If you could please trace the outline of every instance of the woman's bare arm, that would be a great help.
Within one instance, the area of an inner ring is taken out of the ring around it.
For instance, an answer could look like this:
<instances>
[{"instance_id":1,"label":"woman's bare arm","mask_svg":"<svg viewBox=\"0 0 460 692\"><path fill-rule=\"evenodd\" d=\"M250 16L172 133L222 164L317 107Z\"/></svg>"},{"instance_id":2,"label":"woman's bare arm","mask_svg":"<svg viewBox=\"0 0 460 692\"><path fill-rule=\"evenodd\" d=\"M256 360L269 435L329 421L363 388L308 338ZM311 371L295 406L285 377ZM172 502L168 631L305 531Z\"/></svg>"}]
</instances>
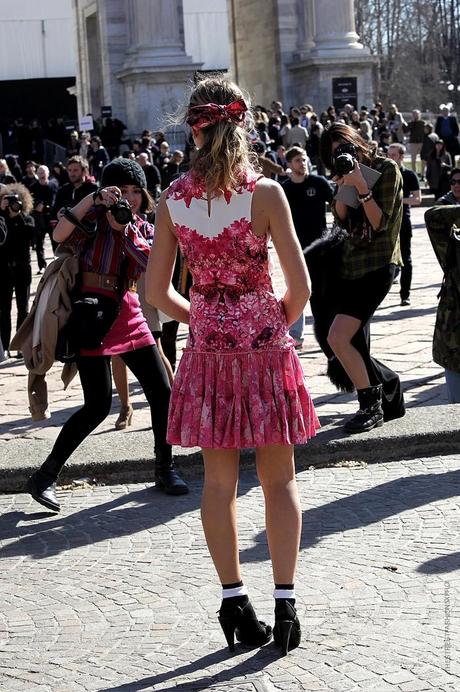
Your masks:
<instances>
[{"instance_id":1,"label":"woman's bare arm","mask_svg":"<svg viewBox=\"0 0 460 692\"><path fill-rule=\"evenodd\" d=\"M265 215L267 228L270 233L279 258L287 288L282 300L288 324L293 324L301 314L310 295L309 277L303 253L294 228L290 208L286 197L280 185L268 179L258 181L256 186L253 211Z\"/></svg>"},{"instance_id":2,"label":"woman's bare arm","mask_svg":"<svg viewBox=\"0 0 460 692\"><path fill-rule=\"evenodd\" d=\"M53 239L58 243L64 242L71 234L75 227L72 223L63 216L61 216L53 232ZM106 206L113 204L121 197L121 190L114 186L105 188L99 191L101 196L96 202L96 204L103 204ZM92 193L82 199L77 205L72 208L72 214L80 221L89 211L95 203Z\"/></svg>"},{"instance_id":3,"label":"woman's bare arm","mask_svg":"<svg viewBox=\"0 0 460 692\"><path fill-rule=\"evenodd\" d=\"M166 196L164 192L160 199L156 215L154 240L148 263L146 275L146 297L148 302L161 310L170 317L180 322L188 324L190 305L174 288L171 282L176 258L177 246L177 240L174 233L174 229L166 202Z\"/></svg>"}]
</instances>

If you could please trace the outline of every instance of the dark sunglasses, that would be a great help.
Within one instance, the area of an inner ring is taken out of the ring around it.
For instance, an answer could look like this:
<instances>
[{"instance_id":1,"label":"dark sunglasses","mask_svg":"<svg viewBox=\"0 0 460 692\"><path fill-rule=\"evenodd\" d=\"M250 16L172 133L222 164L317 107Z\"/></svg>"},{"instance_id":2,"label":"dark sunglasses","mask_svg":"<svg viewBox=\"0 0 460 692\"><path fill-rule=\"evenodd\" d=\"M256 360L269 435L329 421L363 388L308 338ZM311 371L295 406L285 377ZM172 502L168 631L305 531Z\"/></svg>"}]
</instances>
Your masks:
<instances>
[{"instance_id":1,"label":"dark sunglasses","mask_svg":"<svg viewBox=\"0 0 460 692\"><path fill-rule=\"evenodd\" d=\"M455 178L457 179L451 179L450 183L451 185L460 184L460 178Z\"/></svg>"}]
</instances>

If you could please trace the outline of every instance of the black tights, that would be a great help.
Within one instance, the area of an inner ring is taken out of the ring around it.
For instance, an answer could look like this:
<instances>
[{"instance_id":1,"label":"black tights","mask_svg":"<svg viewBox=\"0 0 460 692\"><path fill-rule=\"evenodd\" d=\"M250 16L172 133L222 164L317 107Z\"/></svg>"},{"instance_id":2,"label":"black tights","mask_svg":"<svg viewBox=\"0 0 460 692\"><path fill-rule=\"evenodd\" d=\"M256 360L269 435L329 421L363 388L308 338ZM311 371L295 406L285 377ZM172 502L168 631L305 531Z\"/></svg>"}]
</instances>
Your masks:
<instances>
[{"instance_id":1,"label":"black tights","mask_svg":"<svg viewBox=\"0 0 460 692\"><path fill-rule=\"evenodd\" d=\"M81 443L110 413L112 398L112 385L111 360L110 356L80 356L77 361L84 398L84 406L69 418L61 430L50 455L56 462L61 463L61 468L70 456ZM155 452L170 453L171 447L167 444L166 439L170 386L165 368L156 347L152 345L120 355L127 366L139 381L150 406Z\"/></svg>"}]
</instances>

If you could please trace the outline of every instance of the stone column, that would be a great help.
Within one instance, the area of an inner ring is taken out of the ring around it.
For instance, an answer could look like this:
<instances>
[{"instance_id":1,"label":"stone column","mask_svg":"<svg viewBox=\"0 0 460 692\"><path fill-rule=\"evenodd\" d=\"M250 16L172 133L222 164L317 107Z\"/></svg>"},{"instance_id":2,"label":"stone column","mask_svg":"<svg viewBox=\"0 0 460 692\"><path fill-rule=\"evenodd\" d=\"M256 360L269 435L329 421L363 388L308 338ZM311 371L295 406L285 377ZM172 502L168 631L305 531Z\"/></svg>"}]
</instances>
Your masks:
<instances>
[{"instance_id":1,"label":"stone column","mask_svg":"<svg viewBox=\"0 0 460 692\"><path fill-rule=\"evenodd\" d=\"M305 49L309 51L313 49L315 45L315 17L314 8L313 4L314 0L304 0L305 6L306 33L306 40Z\"/></svg>"},{"instance_id":2,"label":"stone column","mask_svg":"<svg viewBox=\"0 0 460 692\"><path fill-rule=\"evenodd\" d=\"M370 51L360 43L355 28L353 0L309 0L313 3L314 19L314 46L308 54L299 61L293 61L289 67L291 75L291 89L288 100L293 103L307 102L312 103L316 111L322 111L334 103L340 108L342 100L347 92L357 104L372 105L374 97L373 72L378 59L370 55ZM334 84L336 93L332 94Z\"/></svg>"},{"instance_id":3,"label":"stone column","mask_svg":"<svg viewBox=\"0 0 460 692\"><path fill-rule=\"evenodd\" d=\"M183 23L182 7L182 0L178 2L171 0L128 0L128 7L129 39L130 44L126 65L147 65L160 62L176 61L179 56L184 60L191 62L191 58L185 55L183 32Z\"/></svg>"},{"instance_id":4,"label":"stone column","mask_svg":"<svg viewBox=\"0 0 460 692\"><path fill-rule=\"evenodd\" d=\"M349 51L364 50L365 53L369 53L359 41L359 38L355 30L354 9L354 4L353 0L314 0L315 24L315 48L313 52L318 55L326 54L330 55L331 51Z\"/></svg>"},{"instance_id":5,"label":"stone column","mask_svg":"<svg viewBox=\"0 0 460 692\"><path fill-rule=\"evenodd\" d=\"M297 0L295 9L298 20L298 34L297 51L298 55L302 60L315 46L314 40L315 32L314 9L313 4L314 0Z\"/></svg>"},{"instance_id":6,"label":"stone column","mask_svg":"<svg viewBox=\"0 0 460 692\"><path fill-rule=\"evenodd\" d=\"M138 132L145 128L160 129L164 126L164 116L176 110L179 103L183 101L186 86L196 70L201 69L201 64L193 63L192 58L185 53L183 25L183 0L128 0L127 5L129 45L123 67L117 74L118 79L124 84L127 116L130 131Z\"/></svg>"}]
</instances>

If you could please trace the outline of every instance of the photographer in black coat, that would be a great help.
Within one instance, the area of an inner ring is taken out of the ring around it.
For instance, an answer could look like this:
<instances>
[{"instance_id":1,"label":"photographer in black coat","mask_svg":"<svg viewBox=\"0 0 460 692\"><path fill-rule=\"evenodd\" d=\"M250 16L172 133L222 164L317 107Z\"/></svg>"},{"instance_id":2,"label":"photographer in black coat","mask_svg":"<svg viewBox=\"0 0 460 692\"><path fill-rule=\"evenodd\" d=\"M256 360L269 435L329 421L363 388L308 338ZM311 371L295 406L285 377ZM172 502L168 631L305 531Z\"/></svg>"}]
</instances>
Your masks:
<instances>
[{"instance_id":1,"label":"photographer in black coat","mask_svg":"<svg viewBox=\"0 0 460 692\"><path fill-rule=\"evenodd\" d=\"M29 188L34 200L34 208L33 215L35 223L35 248L37 256L38 268L38 274L43 273L47 265L45 257L44 244L47 233L52 243L53 253L58 245L52 238L53 229L51 223L52 211L57 190L57 185L49 180L49 170L47 166L42 165L37 168L38 180Z\"/></svg>"},{"instance_id":2,"label":"photographer in black coat","mask_svg":"<svg viewBox=\"0 0 460 692\"><path fill-rule=\"evenodd\" d=\"M32 196L25 186L19 183L15 183L5 186L0 193L0 329L1 341L5 350L9 349L11 333L11 313L13 293L16 299L17 315L16 329L28 315L31 278L31 256L30 252L34 234L34 220L30 215L33 205Z\"/></svg>"}]
</instances>

